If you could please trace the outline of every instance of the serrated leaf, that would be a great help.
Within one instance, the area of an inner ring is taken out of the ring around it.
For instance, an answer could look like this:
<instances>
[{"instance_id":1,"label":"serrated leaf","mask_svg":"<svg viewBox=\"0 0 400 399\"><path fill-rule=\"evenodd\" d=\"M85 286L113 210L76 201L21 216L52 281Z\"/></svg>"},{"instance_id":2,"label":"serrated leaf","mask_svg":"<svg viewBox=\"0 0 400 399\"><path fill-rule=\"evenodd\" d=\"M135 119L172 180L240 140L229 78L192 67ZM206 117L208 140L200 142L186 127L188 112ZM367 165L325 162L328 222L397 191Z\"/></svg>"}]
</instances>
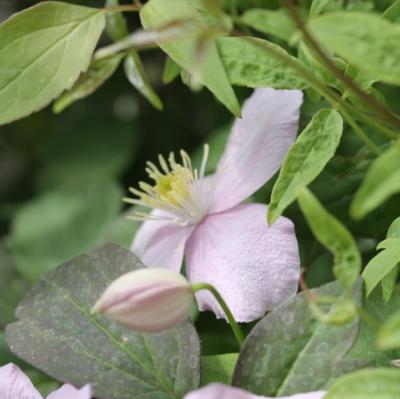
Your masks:
<instances>
[{"instance_id":1,"label":"serrated leaf","mask_svg":"<svg viewBox=\"0 0 400 399\"><path fill-rule=\"evenodd\" d=\"M157 109L162 111L163 105L160 99L156 93L153 89L145 73L143 65L138 53L132 49L126 57L124 63L124 67L125 73L130 83Z\"/></svg>"},{"instance_id":2,"label":"serrated leaf","mask_svg":"<svg viewBox=\"0 0 400 399\"><path fill-rule=\"evenodd\" d=\"M354 218L358 219L362 218L375 209L385 201L392 195L400 191L400 141L393 144L382 154L374 161L367 173L360 187L355 195L351 205L351 213Z\"/></svg>"},{"instance_id":3,"label":"serrated leaf","mask_svg":"<svg viewBox=\"0 0 400 399\"><path fill-rule=\"evenodd\" d=\"M272 35L287 42L297 30L296 26L286 9L270 10L253 8L245 12L241 17L241 22L250 27L260 32Z\"/></svg>"},{"instance_id":4,"label":"serrated leaf","mask_svg":"<svg viewBox=\"0 0 400 399\"><path fill-rule=\"evenodd\" d=\"M331 109L322 109L315 115L290 149L286 156L271 195L271 201L268 208L268 220L271 225L296 198L300 190L310 184L322 171L328 162L333 156L340 142L343 129L343 121L339 113Z\"/></svg>"},{"instance_id":5,"label":"serrated leaf","mask_svg":"<svg viewBox=\"0 0 400 399\"><path fill-rule=\"evenodd\" d=\"M259 395L274 396L290 395L300 392L305 392L322 389L337 369L336 365L344 357L355 341L358 331L358 319L354 319L351 323L343 326L329 326L315 320L309 308L306 293L301 293L274 309L258 323L248 336L242 348L234 375L233 384ZM338 281L311 291L317 297L329 296L339 298L343 293L343 287ZM359 304L361 300L361 284L357 283L354 287L354 298ZM313 378L304 378L311 375Z\"/></svg>"},{"instance_id":6,"label":"serrated leaf","mask_svg":"<svg viewBox=\"0 0 400 399\"><path fill-rule=\"evenodd\" d=\"M200 354L199 341L193 326L188 321L167 332L152 334L142 334L131 331L99 315L91 315L90 311L92 306L110 283L124 273L144 267L140 261L129 251L110 244L88 255L83 255L70 261L44 276L40 282L32 289L17 310L18 322L9 325L6 330L6 339L12 351L25 360L54 378L80 386L91 382L94 389L94 396L104 399L130 399L134 398L169 399L181 398L187 392L197 387L199 382L199 360Z\"/></svg>"},{"instance_id":7,"label":"serrated leaf","mask_svg":"<svg viewBox=\"0 0 400 399\"><path fill-rule=\"evenodd\" d=\"M317 39L328 49L345 58L353 65L370 75L374 78L390 84L400 84L400 48L398 44L400 41L400 26L396 24L392 24L381 17L370 13L354 12L336 12L327 14L311 20L309 24L310 29Z\"/></svg>"},{"instance_id":8,"label":"serrated leaf","mask_svg":"<svg viewBox=\"0 0 400 399\"><path fill-rule=\"evenodd\" d=\"M378 369L368 369L355 372L344 376L337 380L328 391L324 399L365 399L369 398L378 399L396 399L400 397L400 386L399 382L400 378L400 370L386 368L380 368Z\"/></svg>"},{"instance_id":9,"label":"serrated leaf","mask_svg":"<svg viewBox=\"0 0 400 399\"><path fill-rule=\"evenodd\" d=\"M361 257L356 244L352 236L345 226L324 209L315 196L308 189L303 189L298 196L299 205L313 233L319 242L332 252L334 256L334 266L333 270L336 277L349 287L356 279L361 268Z\"/></svg>"},{"instance_id":10,"label":"serrated leaf","mask_svg":"<svg viewBox=\"0 0 400 399\"><path fill-rule=\"evenodd\" d=\"M118 67L123 57L123 54L115 54L108 57L100 59L93 59L87 72L80 76L71 89L61 95L55 102L53 106L53 112L60 113L76 101L84 98L90 95L105 83L114 73Z\"/></svg>"},{"instance_id":11,"label":"serrated leaf","mask_svg":"<svg viewBox=\"0 0 400 399\"><path fill-rule=\"evenodd\" d=\"M240 107L235 94L231 86L222 62L219 56L215 42L213 39L208 40L205 52L202 57L202 61L200 69L196 57L196 51L199 47L202 31L208 30L207 24L201 16L200 12L196 5L196 2L185 2L183 3L179 0L150 0L141 10L140 15L142 23L145 29L156 29L181 20L193 21L193 27L197 28L191 32L187 32L180 38L175 39L168 42L160 42L159 46L180 66L196 76L234 115L240 116Z\"/></svg>"},{"instance_id":12,"label":"serrated leaf","mask_svg":"<svg viewBox=\"0 0 400 399\"><path fill-rule=\"evenodd\" d=\"M204 356L201 359L201 386L217 382L229 385L232 379L233 372L239 355L236 353L232 353L228 354Z\"/></svg>"},{"instance_id":13,"label":"serrated leaf","mask_svg":"<svg viewBox=\"0 0 400 399\"><path fill-rule=\"evenodd\" d=\"M66 89L70 88L82 72L88 68L93 51L105 24L104 14L101 10L58 2L46 1L25 10L13 16L0 25L0 125L19 119L43 108Z\"/></svg>"},{"instance_id":14,"label":"serrated leaf","mask_svg":"<svg viewBox=\"0 0 400 399\"><path fill-rule=\"evenodd\" d=\"M308 82L301 78L294 69L288 66L274 55L268 49L278 52L286 57L290 57L293 63L300 63L297 59L291 56L283 49L279 46L265 40L246 37L228 37L216 39L217 44L220 55L228 75L230 82L235 85L244 86L253 88L262 87L269 87L277 89L303 89L309 86Z\"/></svg>"},{"instance_id":15,"label":"serrated leaf","mask_svg":"<svg viewBox=\"0 0 400 399\"><path fill-rule=\"evenodd\" d=\"M15 261L17 270L30 281L35 281L44 273L73 257L90 249L97 243L104 231L115 218L120 210L122 194L119 187L114 182L98 185L55 190L43 194L20 208L13 221L10 237L8 243Z\"/></svg>"}]
</instances>

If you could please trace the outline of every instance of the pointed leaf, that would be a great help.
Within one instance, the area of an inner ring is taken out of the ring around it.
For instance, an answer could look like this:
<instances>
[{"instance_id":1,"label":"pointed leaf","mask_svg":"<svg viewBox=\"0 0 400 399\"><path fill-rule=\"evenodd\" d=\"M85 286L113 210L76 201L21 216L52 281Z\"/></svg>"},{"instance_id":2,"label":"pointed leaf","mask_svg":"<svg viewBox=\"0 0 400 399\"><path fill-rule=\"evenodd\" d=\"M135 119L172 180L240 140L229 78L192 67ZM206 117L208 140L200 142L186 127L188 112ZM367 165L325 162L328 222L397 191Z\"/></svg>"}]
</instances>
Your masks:
<instances>
[{"instance_id":1,"label":"pointed leaf","mask_svg":"<svg viewBox=\"0 0 400 399\"><path fill-rule=\"evenodd\" d=\"M300 190L310 184L322 171L328 162L334 155L340 141L343 129L343 121L339 113L331 109L322 109L315 115L290 149L286 156L280 171L278 179L275 184L271 196L271 200L268 211L268 220L271 225L283 212L296 198Z\"/></svg>"},{"instance_id":2,"label":"pointed leaf","mask_svg":"<svg viewBox=\"0 0 400 399\"><path fill-rule=\"evenodd\" d=\"M93 51L105 24L104 14L101 10L58 2L47 1L38 4L13 16L0 25L0 125L19 119L43 108L66 89L70 88L82 72L88 68Z\"/></svg>"},{"instance_id":3,"label":"pointed leaf","mask_svg":"<svg viewBox=\"0 0 400 399\"><path fill-rule=\"evenodd\" d=\"M181 71L181 69L178 64L177 64L168 56L167 55L166 59L163 72L162 80L164 84L168 84L170 83L178 77Z\"/></svg>"},{"instance_id":4,"label":"pointed leaf","mask_svg":"<svg viewBox=\"0 0 400 399\"><path fill-rule=\"evenodd\" d=\"M159 45L177 64L191 73L196 75L205 86L236 116L240 116L240 107L235 94L231 86L222 62L219 56L216 45L213 39L208 40L206 46L205 53L202 57L201 68L196 61L196 52L199 48L202 31L208 30L207 25L196 6L196 2L183 2L179 0L150 0L142 9L140 13L142 23L145 29L153 29L175 23L180 20L193 21L193 27L196 28L193 32L187 32L179 38L176 38L167 42L160 42Z\"/></svg>"},{"instance_id":5,"label":"pointed leaf","mask_svg":"<svg viewBox=\"0 0 400 399\"><path fill-rule=\"evenodd\" d=\"M361 268L361 257L356 244L352 236L345 226L335 218L323 207L312 193L304 188L299 194L298 199L300 207L311 229L317 240L333 253L334 257L334 275L346 285L352 285L359 273Z\"/></svg>"},{"instance_id":6,"label":"pointed leaf","mask_svg":"<svg viewBox=\"0 0 400 399\"><path fill-rule=\"evenodd\" d=\"M90 311L93 305L109 284L123 273L143 267L139 260L129 251L113 245L109 245L99 249L91 254L78 257L49 273L32 289L17 310L18 322L9 325L6 331L6 339L13 352L23 359L56 379L80 386L90 382L94 390L94 396L103 399L130 399L134 398L169 399L180 398L199 385L199 340L193 327L188 321L167 332L152 334L142 334L131 331L101 316L91 315Z\"/></svg>"}]
</instances>

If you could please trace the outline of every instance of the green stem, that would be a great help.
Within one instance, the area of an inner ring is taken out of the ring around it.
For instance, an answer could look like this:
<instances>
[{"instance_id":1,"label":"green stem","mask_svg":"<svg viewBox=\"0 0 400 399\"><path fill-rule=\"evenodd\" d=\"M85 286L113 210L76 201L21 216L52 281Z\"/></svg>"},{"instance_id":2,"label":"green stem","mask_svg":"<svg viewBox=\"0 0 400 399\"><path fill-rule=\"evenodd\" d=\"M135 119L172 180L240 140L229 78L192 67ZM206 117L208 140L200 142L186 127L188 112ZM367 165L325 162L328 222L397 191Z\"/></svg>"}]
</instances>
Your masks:
<instances>
[{"instance_id":1,"label":"green stem","mask_svg":"<svg viewBox=\"0 0 400 399\"><path fill-rule=\"evenodd\" d=\"M192 285L193 294L201 290L207 290L211 292L223 310L228 320L230 326L237 340L241 346L244 340L244 336L241 330L228 306L220 294L215 287L210 284L206 283L200 283L196 284Z\"/></svg>"}]
</instances>

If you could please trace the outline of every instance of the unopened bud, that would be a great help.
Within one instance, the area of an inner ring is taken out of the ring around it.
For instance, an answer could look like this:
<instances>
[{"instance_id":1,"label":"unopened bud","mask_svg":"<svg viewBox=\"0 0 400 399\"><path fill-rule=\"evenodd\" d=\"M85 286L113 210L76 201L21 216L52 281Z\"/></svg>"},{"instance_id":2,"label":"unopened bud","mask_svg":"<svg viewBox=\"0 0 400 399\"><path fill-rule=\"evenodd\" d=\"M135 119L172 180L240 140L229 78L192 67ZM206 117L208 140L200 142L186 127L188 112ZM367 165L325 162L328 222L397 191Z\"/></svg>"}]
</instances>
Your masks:
<instances>
[{"instance_id":1,"label":"unopened bud","mask_svg":"<svg viewBox=\"0 0 400 399\"><path fill-rule=\"evenodd\" d=\"M124 274L116 280L108 287L92 309L92 313L102 313L110 318L135 330L143 332L157 332L171 328L183 321L189 314L193 298L192 286L181 274L166 269L154 268L146 268Z\"/></svg>"}]
</instances>

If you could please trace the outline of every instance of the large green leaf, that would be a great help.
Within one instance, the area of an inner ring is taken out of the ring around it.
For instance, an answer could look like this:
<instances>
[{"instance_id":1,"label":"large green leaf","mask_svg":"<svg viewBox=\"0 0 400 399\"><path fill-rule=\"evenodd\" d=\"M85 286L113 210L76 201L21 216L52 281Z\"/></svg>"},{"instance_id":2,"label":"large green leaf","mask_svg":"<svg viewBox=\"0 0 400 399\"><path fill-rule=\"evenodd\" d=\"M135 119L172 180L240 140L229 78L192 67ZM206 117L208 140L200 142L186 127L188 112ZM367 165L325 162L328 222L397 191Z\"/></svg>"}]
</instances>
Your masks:
<instances>
[{"instance_id":1,"label":"large green leaf","mask_svg":"<svg viewBox=\"0 0 400 399\"><path fill-rule=\"evenodd\" d=\"M313 194L308 189L303 189L299 194L298 199L300 207L307 220L310 227L317 239L334 254L334 275L346 285L350 285L356 280L361 268L361 257L356 244L352 236L345 226L333 216L324 208Z\"/></svg>"},{"instance_id":2,"label":"large green leaf","mask_svg":"<svg viewBox=\"0 0 400 399\"><path fill-rule=\"evenodd\" d=\"M273 396L279 396L321 389L337 371L337 364L342 359L352 346L357 336L359 321L355 319L346 325L334 326L324 324L316 320L310 310L306 293L301 293L273 310L259 322L246 339L241 351L235 372L233 382L236 385L260 395ZM343 287L338 281L311 291L317 297L327 296L340 297L343 292ZM357 302L361 302L361 286L358 282L354 288L354 296Z\"/></svg>"},{"instance_id":3,"label":"large green leaf","mask_svg":"<svg viewBox=\"0 0 400 399\"><path fill-rule=\"evenodd\" d=\"M236 116L240 115L240 108L237 99L228 79L224 66L219 56L216 45L214 40L210 38L205 46L200 69L196 55L202 43L202 32L209 29L198 8L200 2L193 0L183 2L180 0L150 0L141 10L140 15L143 26L147 29L154 29L161 28L174 23L176 24L183 20L187 21L192 19L194 29L190 32L183 32L181 37L172 40L160 42L159 45L175 62L183 68L192 73Z\"/></svg>"},{"instance_id":4,"label":"large green leaf","mask_svg":"<svg viewBox=\"0 0 400 399\"><path fill-rule=\"evenodd\" d=\"M297 59L291 56L283 49L279 46L265 40L246 37L217 38L217 46L229 78L230 82L235 85L244 86L253 88L260 87L271 87L277 89L303 89L309 86L308 82L301 78L294 69L284 63L273 54L278 53L285 57L289 57L293 63L300 63Z\"/></svg>"},{"instance_id":5,"label":"large green leaf","mask_svg":"<svg viewBox=\"0 0 400 399\"><path fill-rule=\"evenodd\" d=\"M381 368L377 369L369 369L358 371L354 373L343 376L332 385L324 399L394 399L398 399L400 396L400 386L399 382L400 378L400 370L385 368Z\"/></svg>"},{"instance_id":6,"label":"large green leaf","mask_svg":"<svg viewBox=\"0 0 400 399\"><path fill-rule=\"evenodd\" d=\"M152 334L142 334L133 332L99 315L90 315L91 308L107 286L115 279L124 273L143 267L139 260L130 252L117 246L110 245L101 248L89 255L83 255L46 274L28 294L17 310L17 316L20 321L11 324L6 330L6 337L12 351L20 357L55 378L80 386L89 382L93 384L95 397L111 399L177 399L198 386L200 357L199 340L193 327L188 321L167 332Z\"/></svg>"},{"instance_id":7,"label":"large green leaf","mask_svg":"<svg viewBox=\"0 0 400 399\"><path fill-rule=\"evenodd\" d=\"M241 22L250 27L263 33L269 34L288 42L289 40L296 31L296 26L286 9L272 10L254 8L245 12L241 17Z\"/></svg>"},{"instance_id":8,"label":"large green leaf","mask_svg":"<svg viewBox=\"0 0 400 399\"><path fill-rule=\"evenodd\" d=\"M70 88L82 72L88 68L93 51L105 24L104 11L59 2L47 1L38 4L15 15L0 25L0 124L4 124L26 116L44 107L65 90Z\"/></svg>"},{"instance_id":9,"label":"large green leaf","mask_svg":"<svg viewBox=\"0 0 400 399\"><path fill-rule=\"evenodd\" d=\"M339 144L343 129L343 122L340 114L333 110L323 109L318 112L304 130L291 148L286 156L280 171L278 179L275 184L271 196L271 200L268 211L268 220L270 224L274 223L287 207L296 199L298 192L312 182L321 172L327 163L333 156Z\"/></svg>"},{"instance_id":10,"label":"large green leaf","mask_svg":"<svg viewBox=\"0 0 400 399\"><path fill-rule=\"evenodd\" d=\"M100 87L111 77L118 67L124 55L118 53L108 57L92 61L87 72L80 76L72 88L59 97L55 102L53 106L53 110L55 113L59 113L76 101L84 98L90 95Z\"/></svg>"},{"instance_id":11,"label":"large green leaf","mask_svg":"<svg viewBox=\"0 0 400 399\"><path fill-rule=\"evenodd\" d=\"M390 148L377 158L371 166L367 173L363 182L354 197L351 207L351 213L354 218L359 219L363 217L376 208L389 198L393 194L400 192L400 141L392 144Z\"/></svg>"},{"instance_id":12,"label":"large green leaf","mask_svg":"<svg viewBox=\"0 0 400 399\"><path fill-rule=\"evenodd\" d=\"M121 206L122 193L117 185L109 183L94 186L55 190L44 194L28 203L20 208L13 222L9 244L18 269L25 277L32 281L37 280L43 273L56 267L67 260L92 248L97 242L107 227L115 218Z\"/></svg>"},{"instance_id":13,"label":"large green leaf","mask_svg":"<svg viewBox=\"0 0 400 399\"><path fill-rule=\"evenodd\" d=\"M327 14L311 20L309 26L311 31L322 44L328 49L347 59L353 65L366 72L378 80L393 84L400 84L400 48L398 44L400 41L400 26L389 22L381 17L370 13L352 12L337 12Z\"/></svg>"}]
</instances>

